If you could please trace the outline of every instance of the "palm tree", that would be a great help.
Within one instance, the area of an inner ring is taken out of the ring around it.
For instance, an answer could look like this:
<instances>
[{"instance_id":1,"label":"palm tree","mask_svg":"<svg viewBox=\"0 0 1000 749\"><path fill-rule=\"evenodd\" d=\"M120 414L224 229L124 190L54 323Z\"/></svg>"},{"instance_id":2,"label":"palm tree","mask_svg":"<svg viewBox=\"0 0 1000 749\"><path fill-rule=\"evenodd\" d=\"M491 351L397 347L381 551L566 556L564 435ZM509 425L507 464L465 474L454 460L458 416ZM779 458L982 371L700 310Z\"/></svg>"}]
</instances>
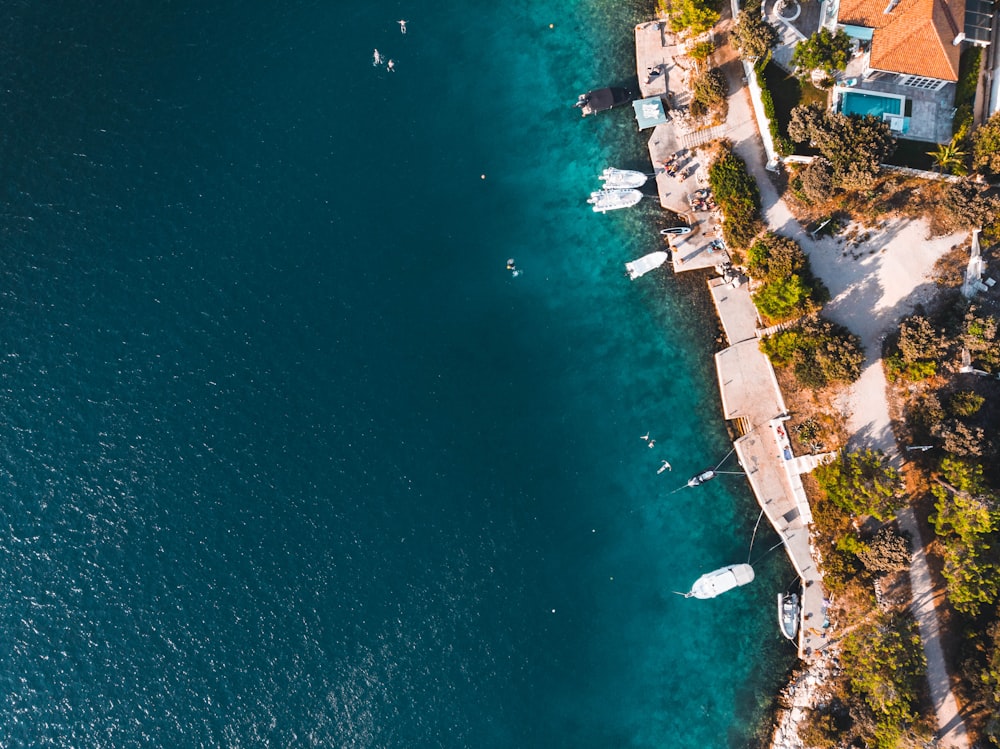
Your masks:
<instances>
[{"instance_id":1,"label":"palm tree","mask_svg":"<svg viewBox=\"0 0 1000 749\"><path fill-rule=\"evenodd\" d=\"M939 144L936 150L926 153L933 158L940 174L947 172L961 175L967 172L964 161L967 154L959 149L954 139L949 144Z\"/></svg>"}]
</instances>

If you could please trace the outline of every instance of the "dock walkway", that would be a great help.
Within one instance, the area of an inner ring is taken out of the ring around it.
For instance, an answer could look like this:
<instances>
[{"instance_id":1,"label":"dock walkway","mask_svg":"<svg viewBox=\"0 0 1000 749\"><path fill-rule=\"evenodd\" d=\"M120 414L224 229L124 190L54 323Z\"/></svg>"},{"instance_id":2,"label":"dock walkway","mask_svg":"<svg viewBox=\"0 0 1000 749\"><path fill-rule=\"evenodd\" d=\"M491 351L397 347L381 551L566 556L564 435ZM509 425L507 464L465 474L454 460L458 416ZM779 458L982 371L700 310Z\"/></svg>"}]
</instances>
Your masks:
<instances>
[{"instance_id":1,"label":"dock walkway","mask_svg":"<svg viewBox=\"0 0 1000 749\"><path fill-rule=\"evenodd\" d=\"M736 421L742 435L734 443L736 453L758 502L781 539L792 564L802 581L803 590L798 649L800 658L810 660L828 644L825 599L810 537L811 512L800 478L801 473L811 470L828 456L793 456L784 424L787 419L786 407L770 361L760 349L757 333L758 316L747 286L734 287L717 278L709 282L710 292L730 346L716 354L715 360L725 419Z\"/></svg>"},{"instance_id":2,"label":"dock walkway","mask_svg":"<svg viewBox=\"0 0 1000 749\"><path fill-rule=\"evenodd\" d=\"M730 346L716 355L717 374L726 419L735 421L740 436L733 445L758 502L782 540L788 555L802 581L803 590L798 649L799 657L811 661L827 644L826 603L810 537L811 513L800 475L812 469L824 456L794 456L784 426L788 414L771 363L759 347L760 322L747 286L715 278L708 282L712 298ZM674 272L720 266L729 260L728 254L712 244L721 233L717 215L692 211L691 192L707 185L707 166L695 146L747 127L756 133L756 125L745 101L742 106L730 106L729 120L722 125L692 132L681 116L653 128L648 147L662 206L683 216L696 230L685 236L672 238ZM682 109L690 99L684 58L673 36L662 22L654 21L635 26L637 73L643 98L662 96L667 113ZM691 175L684 181L668 174L663 164L673 157ZM742 95L733 91L730 101Z\"/></svg>"}]
</instances>

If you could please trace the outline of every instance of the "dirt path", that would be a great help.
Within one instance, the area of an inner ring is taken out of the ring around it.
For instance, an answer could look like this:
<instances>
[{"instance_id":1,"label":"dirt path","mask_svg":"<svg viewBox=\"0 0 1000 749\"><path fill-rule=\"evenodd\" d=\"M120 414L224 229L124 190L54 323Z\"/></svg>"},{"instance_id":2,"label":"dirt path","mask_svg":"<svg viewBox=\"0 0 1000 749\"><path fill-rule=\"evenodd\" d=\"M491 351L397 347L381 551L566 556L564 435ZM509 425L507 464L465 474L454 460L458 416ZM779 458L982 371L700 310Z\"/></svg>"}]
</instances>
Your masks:
<instances>
[{"instance_id":1,"label":"dirt path","mask_svg":"<svg viewBox=\"0 0 1000 749\"><path fill-rule=\"evenodd\" d=\"M852 388L843 406L854 445L881 449L898 463L901 456L892 432L881 357L882 339L918 304L928 300L935 290L930 276L935 260L967 237L962 234L927 240L927 226L922 222L893 219L871 232L865 243L848 246L831 239L811 240L797 223L787 205L780 198L764 166L766 161L746 88L742 83L742 68L735 62L725 66L731 90L727 137L734 143L734 150L747 164L760 189L764 218L770 230L795 238L809 256L813 271L829 288L832 300L823 311L827 317L848 327L861 338L866 357L862 376ZM911 511L901 513L900 522L913 538L916 546L910 571L913 598L911 609L917 620L928 663L928 680L938 722L940 747L969 749L968 738L950 684L940 642L938 623L922 541Z\"/></svg>"}]
</instances>

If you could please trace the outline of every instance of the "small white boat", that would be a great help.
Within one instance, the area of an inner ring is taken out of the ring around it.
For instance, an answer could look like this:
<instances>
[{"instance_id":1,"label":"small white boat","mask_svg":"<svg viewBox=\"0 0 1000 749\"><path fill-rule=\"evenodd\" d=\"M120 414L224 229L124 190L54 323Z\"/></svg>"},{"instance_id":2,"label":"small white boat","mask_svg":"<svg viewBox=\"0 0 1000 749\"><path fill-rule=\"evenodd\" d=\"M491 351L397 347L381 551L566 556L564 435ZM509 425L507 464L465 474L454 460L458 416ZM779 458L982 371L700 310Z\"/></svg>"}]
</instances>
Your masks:
<instances>
[{"instance_id":1,"label":"small white boat","mask_svg":"<svg viewBox=\"0 0 1000 749\"><path fill-rule=\"evenodd\" d=\"M755 574L750 564L737 564L727 566L701 576L693 585L690 592L684 596L702 599L707 599L716 597L734 588L748 584L754 580Z\"/></svg>"},{"instance_id":2,"label":"small white boat","mask_svg":"<svg viewBox=\"0 0 1000 749\"><path fill-rule=\"evenodd\" d=\"M709 469L689 479L687 483L687 487L697 487L716 477L716 471L713 469Z\"/></svg>"},{"instance_id":3,"label":"small white boat","mask_svg":"<svg viewBox=\"0 0 1000 749\"><path fill-rule=\"evenodd\" d=\"M606 168L598 178L604 182L604 189L623 188L638 188L644 185L648 179L646 174L638 171L613 168Z\"/></svg>"},{"instance_id":4,"label":"small white boat","mask_svg":"<svg viewBox=\"0 0 1000 749\"><path fill-rule=\"evenodd\" d=\"M784 594L778 593L778 612L780 628L783 635L790 640L795 640L798 630L801 609L798 594Z\"/></svg>"},{"instance_id":5,"label":"small white boat","mask_svg":"<svg viewBox=\"0 0 1000 749\"><path fill-rule=\"evenodd\" d=\"M626 263L625 266L630 279L635 279L661 266L669 260L669 256L667 252L659 251L648 254L637 260Z\"/></svg>"},{"instance_id":6,"label":"small white boat","mask_svg":"<svg viewBox=\"0 0 1000 749\"><path fill-rule=\"evenodd\" d=\"M588 201L592 206L594 211L603 213L607 211L625 208L633 206L642 200L643 194L637 189L603 189L592 193Z\"/></svg>"}]
</instances>

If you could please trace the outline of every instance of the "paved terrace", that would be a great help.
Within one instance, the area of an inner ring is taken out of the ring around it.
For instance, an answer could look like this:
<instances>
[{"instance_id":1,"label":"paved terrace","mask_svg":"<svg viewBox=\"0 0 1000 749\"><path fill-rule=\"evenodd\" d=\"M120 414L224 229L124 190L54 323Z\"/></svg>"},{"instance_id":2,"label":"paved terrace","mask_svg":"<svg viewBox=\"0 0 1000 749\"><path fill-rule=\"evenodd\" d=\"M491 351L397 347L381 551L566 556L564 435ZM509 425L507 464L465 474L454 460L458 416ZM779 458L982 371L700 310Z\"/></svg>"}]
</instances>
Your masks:
<instances>
[{"instance_id":1,"label":"paved terrace","mask_svg":"<svg viewBox=\"0 0 1000 749\"><path fill-rule=\"evenodd\" d=\"M711 268L730 260L727 252L712 247L713 241L721 237L718 214L709 212L693 212L691 205L691 193L707 185L707 161L695 146L721 136L720 127L692 132L682 114L691 98L687 85L688 63L683 57L683 51L664 23L654 21L637 25L635 29L637 72L642 98L661 97L670 121L653 127L648 146L661 206L681 216L695 230L686 237L670 237L674 272ZM678 174L671 176L664 165L676 154Z\"/></svg>"},{"instance_id":2,"label":"paved terrace","mask_svg":"<svg viewBox=\"0 0 1000 749\"><path fill-rule=\"evenodd\" d=\"M808 660L827 645L826 608L821 582L821 574L815 565L808 526L812 517L799 475L815 467L817 459L810 456L794 458L785 429L786 408L770 362L759 349L757 313L746 285L736 287L714 278L709 284L711 294L731 346L716 354L716 365L725 418L736 421L743 435L734 442L737 455L759 504L782 539L787 553L803 583L803 603L798 647L799 657Z\"/></svg>"}]
</instances>

